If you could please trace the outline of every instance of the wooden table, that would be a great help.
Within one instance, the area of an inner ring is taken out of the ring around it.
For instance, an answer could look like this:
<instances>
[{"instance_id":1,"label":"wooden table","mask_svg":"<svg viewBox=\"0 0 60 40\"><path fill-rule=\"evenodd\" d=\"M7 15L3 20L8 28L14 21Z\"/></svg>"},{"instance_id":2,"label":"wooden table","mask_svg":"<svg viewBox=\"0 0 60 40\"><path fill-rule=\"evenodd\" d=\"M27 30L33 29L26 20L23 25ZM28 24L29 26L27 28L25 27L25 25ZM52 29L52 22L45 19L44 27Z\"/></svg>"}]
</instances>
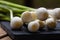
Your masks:
<instances>
[{"instance_id":1,"label":"wooden table","mask_svg":"<svg viewBox=\"0 0 60 40\"><path fill-rule=\"evenodd\" d=\"M0 40L12 40L7 34L1 27L1 24L0 26Z\"/></svg>"}]
</instances>

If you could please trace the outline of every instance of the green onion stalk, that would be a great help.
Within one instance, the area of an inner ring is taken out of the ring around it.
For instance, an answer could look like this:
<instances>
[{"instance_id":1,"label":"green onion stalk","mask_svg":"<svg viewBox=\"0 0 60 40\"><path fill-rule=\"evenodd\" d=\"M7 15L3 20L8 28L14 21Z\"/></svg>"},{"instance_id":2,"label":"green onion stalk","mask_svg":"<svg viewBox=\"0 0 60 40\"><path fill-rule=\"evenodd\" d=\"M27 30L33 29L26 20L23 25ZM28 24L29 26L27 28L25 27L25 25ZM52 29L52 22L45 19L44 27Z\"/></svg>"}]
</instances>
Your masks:
<instances>
[{"instance_id":1,"label":"green onion stalk","mask_svg":"<svg viewBox=\"0 0 60 40\"><path fill-rule=\"evenodd\" d=\"M8 12L7 7L11 9L13 12L18 13L24 12L26 10L22 10L17 8L11 7L5 5L1 5L0 3L0 9L3 9L1 10L0 11L7 12Z\"/></svg>"},{"instance_id":2,"label":"green onion stalk","mask_svg":"<svg viewBox=\"0 0 60 40\"><path fill-rule=\"evenodd\" d=\"M12 7L13 7L24 10L34 10L34 8L32 8L20 5L9 2L5 1L0 1L0 4L6 5Z\"/></svg>"},{"instance_id":3,"label":"green onion stalk","mask_svg":"<svg viewBox=\"0 0 60 40\"><path fill-rule=\"evenodd\" d=\"M1 18L1 20L5 21L9 21L13 19L13 11L9 8L7 7L6 9L9 11L10 15L10 17L6 16L7 15L0 14L1 16L0 20ZM4 19L5 20L3 20L3 19Z\"/></svg>"},{"instance_id":4,"label":"green onion stalk","mask_svg":"<svg viewBox=\"0 0 60 40\"><path fill-rule=\"evenodd\" d=\"M9 13L10 10L9 9L11 9L13 12L15 12L16 14L14 14L15 16L21 16L21 13L24 12L24 10L21 10L20 9L19 10L18 9L16 10L16 9L12 9L11 7L7 7L8 6L0 5L0 9L2 9L2 10L0 10L0 11L2 11L2 12L6 12L6 14L5 15L3 13L0 13L0 20L6 20L6 21L10 21L10 16L8 16L8 15L11 15ZM8 13L8 15L6 15ZM10 8L8 9L8 8ZM20 11L19 11L20 10Z\"/></svg>"},{"instance_id":5,"label":"green onion stalk","mask_svg":"<svg viewBox=\"0 0 60 40\"><path fill-rule=\"evenodd\" d=\"M6 7L4 8L10 12L10 17L9 19L9 17L0 13L0 18L1 16L0 20L3 20L10 21L10 19L11 18L12 20L12 14L13 16L12 11L10 8ZM0 5L0 7L1 7L1 6Z\"/></svg>"},{"instance_id":6,"label":"green onion stalk","mask_svg":"<svg viewBox=\"0 0 60 40\"><path fill-rule=\"evenodd\" d=\"M6 20L6 21L10 21L10 16L7 16L12 14L9 14L9 12L11 13L11 10L13 11L14 14L14 16L21 16L21 13L25 11L31 11L31 10L35 10L34 8L26 7L26 6L22 6L22 5L14 4L15 3L7 2L7 1L0 1L0 10L1 12L5 12L6 14L5 15L2 13L2 14L0 14L0 16L1 17L0 20ZM10 10L10 9L12 9ZM7 14L8 14L8 15Z\"/></svg>"}]
</instances>

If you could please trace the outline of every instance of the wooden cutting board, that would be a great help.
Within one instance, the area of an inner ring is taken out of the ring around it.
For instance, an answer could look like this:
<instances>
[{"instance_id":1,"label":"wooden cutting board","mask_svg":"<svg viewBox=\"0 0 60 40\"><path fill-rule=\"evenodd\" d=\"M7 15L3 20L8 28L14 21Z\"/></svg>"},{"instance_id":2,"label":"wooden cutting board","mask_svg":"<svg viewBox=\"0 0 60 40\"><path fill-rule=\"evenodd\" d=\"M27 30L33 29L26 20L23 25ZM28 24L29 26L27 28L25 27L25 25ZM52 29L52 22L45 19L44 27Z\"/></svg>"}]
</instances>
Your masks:
<instances>
[{"instance_id":1,"label":"wooden cutting board","mask_svg":"<svg viewBox=\"0 0 60 40\"><path fill-rule=\"evenodd\" d=\"M12 40L8 35L7 37L7 33L1 28L1 24L0 26L0 40Z\"/></svg>"},{"instance_id":2,"label":"wooden cutting board","mask_svg":"<svg viewBox=\"0 0 60 40\"><path fill-rule=\"evenodd\" d=\"M13 40L8 36L6 37L5 37L1 39L0 40Z\"/></svg>"},{"instance_id":3,"label":"wooden cutting board","mask_svg":"<svg viewBox=\"0 0 60 40\"><path fill-rule=\"evenodd\" d=\"M0 38L7 35L7 33L1 28L1 24L0 26Z\"/></svg>"}]
</instances>

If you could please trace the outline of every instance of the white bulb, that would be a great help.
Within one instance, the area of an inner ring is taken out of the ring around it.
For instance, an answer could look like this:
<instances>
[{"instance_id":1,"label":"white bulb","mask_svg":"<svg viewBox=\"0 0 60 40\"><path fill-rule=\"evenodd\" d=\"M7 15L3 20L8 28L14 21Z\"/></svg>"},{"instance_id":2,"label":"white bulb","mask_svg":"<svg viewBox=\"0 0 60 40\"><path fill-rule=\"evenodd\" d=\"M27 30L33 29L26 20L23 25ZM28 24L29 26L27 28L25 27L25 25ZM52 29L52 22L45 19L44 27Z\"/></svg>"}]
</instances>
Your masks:
<instances>
[{"instance_id":1,"label":"white bulb","mask_svg":"<svg viewBox=\"0 0 60 40\"><path fill-rule=\"evenodd\" d=\"M21 16L22 19L24 23L27 23L32 21L32 16L30 12L28 11L24 12L23 12Z\"/></svg>"},{"instance_id":2,"label":"white bulb","mask_svg":"<svg viewBox=\"0 0 60 40\"><path fill-rule=\"evenodd\" d=\"M17 28L21 28L23 26L23 22L21 18L17 17L13 17L10 24L12 28L17 29Z\"/></svg>"},{"instance_id":3,"label":"white bulb","mask_svg":"<svg viewBox=\"0 0 60 40\"><path fill-rule=\"evenodd\" d=\"M28 25L28 30L31 32L35 32L39 30L39 23L36 21L32 21L34 22L30 22Z\"/></svg>"},{"instance_id":4,"label":"white bulb","mask_svg":"<svg viewBox=\"0 0 60 40\"><path fill-rule=\"evenodd\" d=\"M55 8L54 11L54 15L53 13L54 17L56 17L58 19L60 19L60 8Z\"/></svg>"},{"instance_id":5,"label":"white bulb","mask_svg":"<svg viewBox=\"0 0 60 40\"><path fill-rule=\"evenodd\" d=\"M45 22L38 19L34 21L37 21L39 23L39 27L40 29L44 28L45 24Z\"/></svg>"},{"instance_id":6,"label":"white bulb","mask_svg":"<svg viewBox=\"0 0 60 40\"><path fill-rule=\"evenodd\" d=\"M37 18L36 12L30 12L32 16L32 20L36 20Z\"/></svg>"},{"instance_id":7,"label":"white bulb","mask_svg":"<svg viewBox=\"0 0 60 40\"><path fill-rule=\"evenodd\" d=\"M43 21L39 21L40 26L40 30L41 29L45 27L45 22Z\"/></svg>"},{"instance_id":8,"label":"white bulb","mask_svg":"<svg viewBox=\"0 0 60 40\"><path fill-rule=\"evenodd\" d=\"M52 16L53 12L53 9L48 9L47 12L48 10L48 14Z\"/></svg>"},{"instance_id":9,"label":"white bulb","mask_svg":"<svg viewBox=\"0 0 60 40\"><path fill-rule=\"evenodd\" d=\"M35 10L36 12L36 16L37 14L38 19L42 20L46 20L48 17L48 13L46 8L42 7Z\"/></svg>"},{"instance_id":10,"label":"white bulb","mask_svg":"<svg viewBox=\"0 0 60 40\"><path fill-rule=\"evenodd\" d=\"M49 18L53 17L51 18L55 18L54 15L53 9L48 9L47 12L48 10Z\"/></svg>"},{"instance_id":11,"label":"white bulb","mask_svg":"<svg viewBox=\"0 0 60 40\"><path fill-rule=\"evenodd\" d=\"M47 10L49 15L50 14L53 12L53 9L49 9Z\"/></svg>"},{"instance_id":12,"label":"white bulb","mask_svg":"<svg viewBox=\"0 0 60 40\"><path fill-rule=\"evenodd\" d=\"M49 28L55 28L56 26L56 20L53 18L48 18L46 21L46 26Z\"/></svg>"}]
</instances>

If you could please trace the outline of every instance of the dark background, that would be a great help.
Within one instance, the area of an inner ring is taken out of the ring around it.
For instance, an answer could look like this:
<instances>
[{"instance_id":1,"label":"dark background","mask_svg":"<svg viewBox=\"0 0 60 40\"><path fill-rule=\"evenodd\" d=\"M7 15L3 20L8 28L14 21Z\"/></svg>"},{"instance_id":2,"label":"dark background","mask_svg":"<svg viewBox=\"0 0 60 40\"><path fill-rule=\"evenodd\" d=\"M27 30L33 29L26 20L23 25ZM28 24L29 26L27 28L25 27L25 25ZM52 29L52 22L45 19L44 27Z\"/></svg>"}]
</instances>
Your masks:
<instances>
[{"instance_id":1,"label":"dark background","mask_svg":"<svg viewBox=\"0 0 60 40\"><path fill-rule=\"evenodd\" d=\"M60 0L5 0L8 1L13 2L14 3L23 5L35 8L41 7L52 8L60 7Z\"/></svg>"}]
</instances>

